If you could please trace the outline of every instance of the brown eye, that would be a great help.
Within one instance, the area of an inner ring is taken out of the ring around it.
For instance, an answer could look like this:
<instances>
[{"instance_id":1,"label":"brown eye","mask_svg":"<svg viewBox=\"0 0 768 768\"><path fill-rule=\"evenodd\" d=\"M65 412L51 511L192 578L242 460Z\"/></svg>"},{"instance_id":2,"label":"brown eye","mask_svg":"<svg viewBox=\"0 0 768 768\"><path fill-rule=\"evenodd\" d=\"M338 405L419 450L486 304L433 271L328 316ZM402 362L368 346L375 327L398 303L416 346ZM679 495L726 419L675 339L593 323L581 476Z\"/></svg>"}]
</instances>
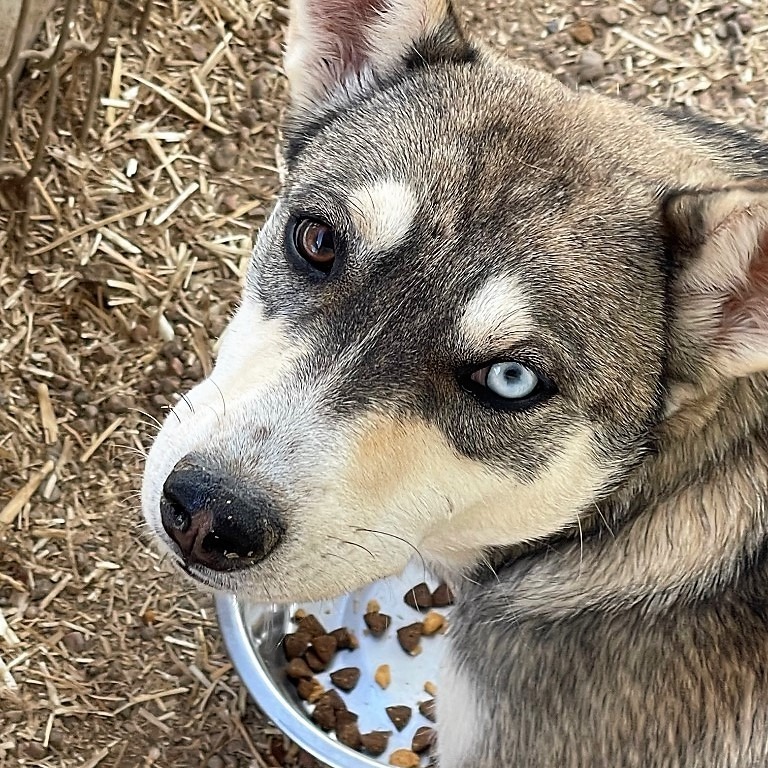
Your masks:
<instances>
[{"instance_id":1,"label":"brown eye","mask_svg":"<svg viewBox=\"0 0 768 768\"><path fill-rule=\"evenodd\" d=\"M294 232L294 243L299 256L316 269L328 274L332 268L336 255L333 229L325 223L311 219L302 219L297 225Z\"/></svg>"}]
</instances>

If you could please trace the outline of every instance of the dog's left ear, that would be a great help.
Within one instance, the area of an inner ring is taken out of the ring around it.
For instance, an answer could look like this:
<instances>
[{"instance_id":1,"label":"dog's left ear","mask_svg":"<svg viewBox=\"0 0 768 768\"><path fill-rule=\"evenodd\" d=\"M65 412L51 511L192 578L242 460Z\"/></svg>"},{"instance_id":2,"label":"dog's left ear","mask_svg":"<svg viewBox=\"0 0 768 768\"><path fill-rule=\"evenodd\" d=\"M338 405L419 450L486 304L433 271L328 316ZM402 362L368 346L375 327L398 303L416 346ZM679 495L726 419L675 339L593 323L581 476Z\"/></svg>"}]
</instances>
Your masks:
<instances>
[{"instance_id":1,"label":"dog's left ear","mask_svg":"<svg viewBox=\"0 0 768 768\"><path fill-rule=\"evenodd\" d=\"M289 79L292 117L315 110L333 95L353 92L358 84L372 77L386 76L415 64L428 64L443 60L470 60L474 55L474 49L461 35L450 0L291 0L290 18L283 66Z\"/></svg>"},{"instance_id":2,"label":"dog's left ear","mask_svg":"<svg viewBox=\"0 0 768 768\"><path fill-rule=\"evenodd\" d=\"M672 286L680 342L700 350L707 350L706 365L712 369L707 372L715 377L738 377L768 370L768 181L742 182L726 189L675 193L666 200L664 212L677 258L677 275Z\"/></svg>"}]
</instances>

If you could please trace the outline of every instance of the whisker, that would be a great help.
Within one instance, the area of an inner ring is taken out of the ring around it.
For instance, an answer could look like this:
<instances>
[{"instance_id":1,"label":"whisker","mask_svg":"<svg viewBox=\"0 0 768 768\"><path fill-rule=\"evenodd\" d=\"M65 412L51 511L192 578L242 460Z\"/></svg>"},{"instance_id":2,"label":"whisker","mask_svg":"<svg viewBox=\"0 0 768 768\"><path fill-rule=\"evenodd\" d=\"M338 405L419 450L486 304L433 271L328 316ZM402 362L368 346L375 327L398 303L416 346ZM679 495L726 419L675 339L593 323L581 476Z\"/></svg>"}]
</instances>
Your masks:
<instances>
[{"instance_id":1,"label":"whisker","mask_svg":"<svg viewBox=\"0 0 768 768\"><path fill-rule=\"evenodd\" d=\"M224 396L222 391L217 383L211 378L209 380L216 388L219 393L222 400L223 406L223 415L226 419L226 404Z\"/></svg>"},{"instance_id":2,"label":"whisker","mask_svg":"<svg viewBox=\"0 0 768 768\"><path fill-rule=\"evenodd\" d=\"M612 538L616 539L615 533L609 524L606 518L597 503L592 503L598 515L601 519Z\"/></svg>"},{"instance_id":3,"label":"whisker","mask_svg":"<svg viewBox=\"0 0 768 768\"><path fill-rule=\"evenodd\" d=\"M163 407L163 411L164 410L169 413L173 413L176 417L180 425L182 423L180 417L177 412L172 406L168 405L164 406Z\"/></svg>"},{"instance_id":4,"label":"whisker","mask_svg":"<svg viewBox=\"0 0 768 768\"><path fill-rule=\"evenodd\" d=\"M354 546L364 550L366 552L375 560L375 555L367 548L359 543L347 540L328 534L325 535L329 538L351 546Z\"/></svg>"},{"instance_id":5,"label":"whisker","mask_svg":"<svg viewBox=\"0 0 768 768\"><path fill-rule=\"evenodd\" d=\"M146 459L147 455L146 451L143 450L131 445L117 443L113 443L114 446L125 450L130 453L134 454Z\"/></svg>"},{"instance_id":6,"label":"whisker","mask_svg":"<svg viewBox=\"0 0 768 768\"><path fill-rule=\"evenodd\" d=\"M195 415L195 411L192 403L189 397L184 393L183 392L180 396L182 399L187 405L191 412L193 416Z\"/></svg>"},{"instance_id":7,"label":"whisker","mask_svg":"<svg viewBox=\"0 0 768 768\"><path fill-rule=\"evenodd\" d=\"M162 428L162 423L153 415L139 408L131 407L129 410L147 418L151 420L158 429ZM147 423L145 422L139 422L142 423Z\"/></svg>"},{"instance_id":8,"label":"whisker","mask_svg":"<svg viewBox=\"0 0 768 768\"><path fill-rule=\"evenodd\" d=\"M416 546L406 539L397 535L379 530L358 527L353 529L357 532L366 532L388 536L402 542L414 550L420 559L423 567L425 581L426 579L426 575L428 570L425 559L420 551Z\"/></svg>"}]
</instances>

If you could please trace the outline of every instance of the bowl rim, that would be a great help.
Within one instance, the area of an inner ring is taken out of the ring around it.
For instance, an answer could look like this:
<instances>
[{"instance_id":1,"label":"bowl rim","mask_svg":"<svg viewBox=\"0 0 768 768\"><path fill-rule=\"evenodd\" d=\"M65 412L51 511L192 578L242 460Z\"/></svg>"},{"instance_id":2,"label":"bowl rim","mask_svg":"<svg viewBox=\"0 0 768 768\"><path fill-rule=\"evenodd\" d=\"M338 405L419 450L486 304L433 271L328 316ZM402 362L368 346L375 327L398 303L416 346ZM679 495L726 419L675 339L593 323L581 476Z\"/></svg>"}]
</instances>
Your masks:
<instances>
[{"instance_id":1,"label":"bowl rim","mask_svg":"<svg viewBox=\"0 0 768 768\"><path fill-rule=\"evenodd\" d=\"M249 632L245 624L238 597L220 593L215 595L215 605L219 627L226 648L235 669L259 708L279 729L301 748L331 768L382 768L383 763L356 752L326 736L321 730L298 712L295 706L288 701L276 685L261 658L249 641ZM262 614L274 612L272 605L256 605L254 610Z\"/></svg>"}]
</instances>

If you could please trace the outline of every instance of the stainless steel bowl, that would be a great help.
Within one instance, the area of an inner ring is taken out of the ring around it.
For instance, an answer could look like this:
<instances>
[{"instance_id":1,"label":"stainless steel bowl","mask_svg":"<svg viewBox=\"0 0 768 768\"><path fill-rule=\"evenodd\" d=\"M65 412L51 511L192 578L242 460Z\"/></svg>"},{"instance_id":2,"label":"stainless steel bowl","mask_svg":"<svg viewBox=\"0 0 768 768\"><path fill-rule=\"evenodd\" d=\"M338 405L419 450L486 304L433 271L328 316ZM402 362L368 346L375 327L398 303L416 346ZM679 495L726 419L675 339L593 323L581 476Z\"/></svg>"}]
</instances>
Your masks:
<instances>
[{"instance_id":1,"label":"stainless steel bowl","mask_svg":"<svg viewBox=\"0 0 768 768\"><path fill-rule=\"evenodd\" d=\"M423 619L423 615L405 604L403 597L410 588L424 580L434 590L438 582L418 563L411 563L401 576L376 582L365 588L332 601L311 604L265 605L224 595L217 598L218 620L228 652L242 680L261 709L278 727L303 749L333 768L374 768L388 763L388 756L396 749L409 748L417 727L433 725L418 712L418 704L432 697L424 689L425 682L435 682L446 639L441 633L421 639L422 652L416 656L407 655L397 642L397 628ZM315 614L328 631L344 626L353 632L359 643L358 649L338 652L329 670L316 676L326 689L333 688L328 675L334 670L352 666L361 669L360 681L351 693L339 692L350 710L358 713L361 733L378 730L392 731L387 751L378 758L372 758L351 750L317 727L310 719L311 706L300 700L284 672L285 660L281 645L283 635L296 629L292 618L298 607ZM367 631L362 617L371 599L378 600L382 612L392 616L392 625L382 638L374 638ZM406 705L412 708L412 719L401 732L397 732L385 712L389 705ZM373 678L380 664L390 664L392 680L388 688L382 690ZM448 617L450 609L442 607L439 612Z\"/></svg>"}]
</instances>

